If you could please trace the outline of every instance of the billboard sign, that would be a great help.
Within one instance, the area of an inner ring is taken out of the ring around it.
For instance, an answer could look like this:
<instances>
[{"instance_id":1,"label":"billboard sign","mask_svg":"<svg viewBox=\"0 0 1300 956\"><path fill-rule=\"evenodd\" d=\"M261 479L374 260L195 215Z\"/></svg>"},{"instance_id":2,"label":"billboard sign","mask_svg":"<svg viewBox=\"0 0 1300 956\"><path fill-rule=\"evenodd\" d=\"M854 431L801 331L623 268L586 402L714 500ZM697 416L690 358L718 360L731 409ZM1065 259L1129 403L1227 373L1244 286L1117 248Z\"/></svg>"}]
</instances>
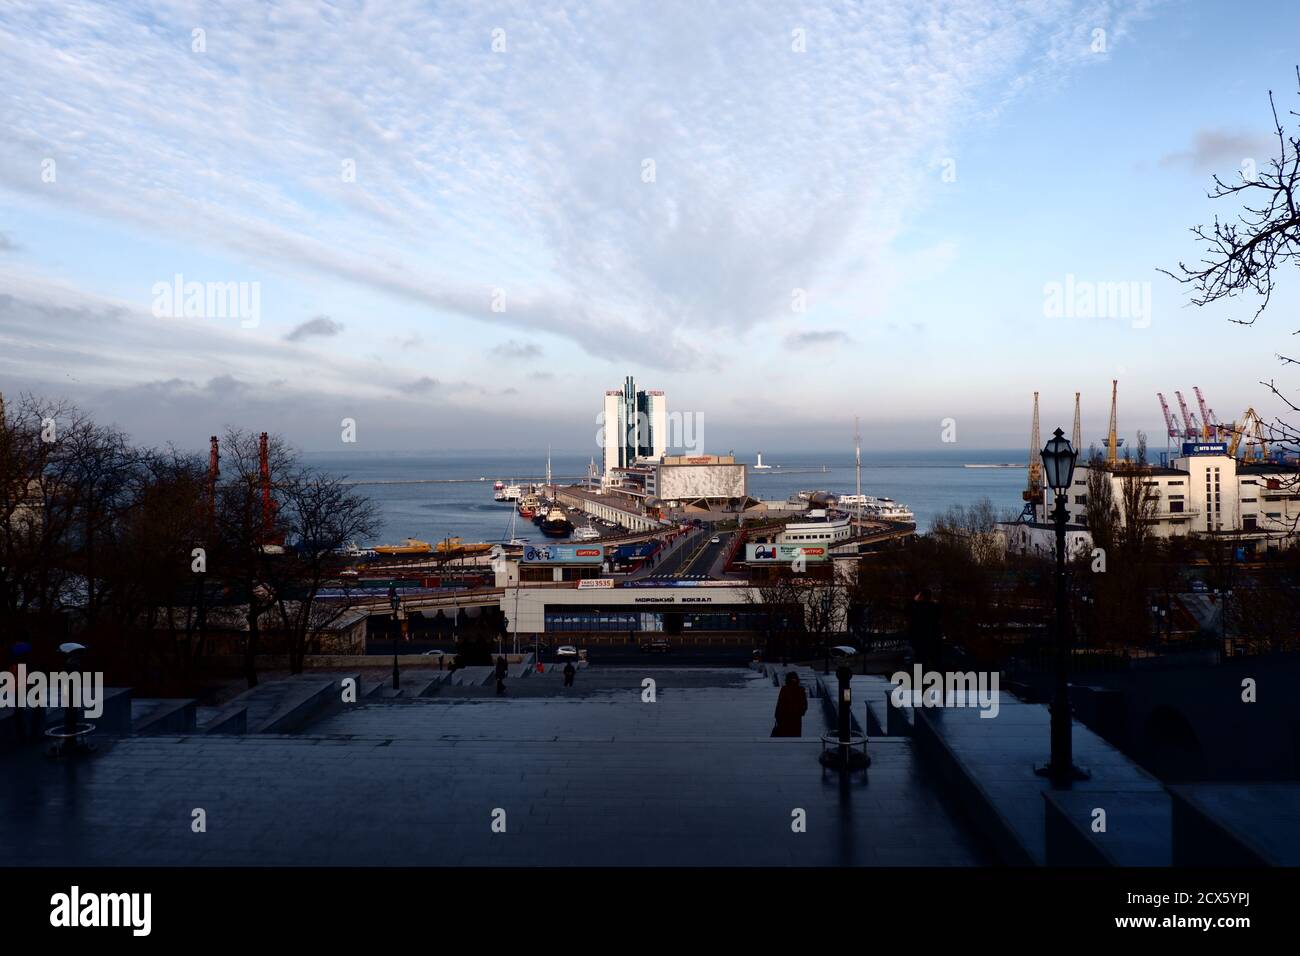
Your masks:
<instances>
[{"instance_id":1,"label":"billboard sign","mask_svg":"<svg viewBox=\"0 0 1300 956\"><path fill-rule=\"evenodd\" d=\"M605 589L614 587L614 581L610 578L584 578L579 580L578 585L578 589Z\"/></svg>"},{"instance_id":2,"label":"billboard sign","mask_svg":"<svg viewBox=\"0 0 1300 956\"><path fill-rule=\"evenodd\" d=\"M600 563L604 556L604 548L598 546L546 545L548 546L526 546L523 553L523 562L528 563Z\"/></svg>"},{"instance_id":3,"label":"billboard sign","mask_svg":"<svg viewBox=\"0 0 1300 956\"><path fill-rule=\"evenodd\" d=\"M804 546L773 544L746 544L746 561L755 563L772 562L792 562L798 559L809 561L824 561L828 556L828 549L824 546Z\"/></svg>"},{"instance_id":4,"label":"billboard sign","mask_svg":"<svg viewBox=\"0 0 1300 956\"><path fill-rule=\"evenodd\" d=\"M1184 442L1182 448L1182 456L1207 455L1228 455L1227 444L1223 442Z\"/></svg>"}]
</instances>

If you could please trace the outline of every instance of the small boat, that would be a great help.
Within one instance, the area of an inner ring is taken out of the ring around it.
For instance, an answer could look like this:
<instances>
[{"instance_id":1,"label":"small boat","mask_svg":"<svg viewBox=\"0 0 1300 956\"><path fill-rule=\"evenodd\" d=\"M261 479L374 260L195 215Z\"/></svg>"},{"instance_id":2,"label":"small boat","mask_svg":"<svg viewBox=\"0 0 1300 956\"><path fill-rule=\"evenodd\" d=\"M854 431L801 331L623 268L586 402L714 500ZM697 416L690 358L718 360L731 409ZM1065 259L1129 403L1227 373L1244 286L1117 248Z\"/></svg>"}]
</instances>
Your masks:
<instances>
[{"instance_id":1,"label":"small boat","mask_svg":"<svg viewBox=\"0 0 1300 956\"><path fill-rule=\"evenodd\" d=\"M499 480L494 481L494 491L503 491L505 487L504 481Z\"/></svg>"},{"instance_id":2,"label":"small boat","mask_svg":"<svg viewBox=\"0 0 1300 956\"><path fill-rule=\"evenodd\" d=\"M377 545L372 549L375 553L383 555L400 555L429 554L433 549L428 542L408 537L403 544L395 545Z\"/></svg>"},{"instance_id":3,"label":"small boat","mask_svg":"<svg viewBox=\"0 0 1300 956\"><path fill-rule=\"evenodd\" d=\"M576 527L572 534L570 539L581 542L598 540L601 536L598 530L588 524Z\"/></svg>"}]
</instances>

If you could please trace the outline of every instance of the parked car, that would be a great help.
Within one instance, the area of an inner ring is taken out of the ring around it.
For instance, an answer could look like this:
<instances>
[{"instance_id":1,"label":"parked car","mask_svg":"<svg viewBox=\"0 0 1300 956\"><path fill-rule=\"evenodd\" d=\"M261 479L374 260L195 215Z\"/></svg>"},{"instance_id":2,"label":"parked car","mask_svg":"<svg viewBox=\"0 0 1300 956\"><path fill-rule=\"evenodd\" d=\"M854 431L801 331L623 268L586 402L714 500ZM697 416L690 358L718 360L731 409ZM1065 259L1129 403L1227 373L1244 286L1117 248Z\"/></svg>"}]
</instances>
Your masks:
<instances>
[{"instance_id":1,"label":"parked car","mask_svg":"<svg viewBox=\"0 0 1300 956\"><path fill-rule=\"evenodd\" d=\"M1199 579L1194 579L1190 581L1190 588L1193 593L1207 593L1209 589L1205 582Z\"/></svg>"},{"instance_id":2,"label":"parked car","mask_svg":"<svg viewBox=\"0 0 1300 956\"><path fill-rule=\"evenodd\" d=\"M555 655L559 658L578 658L578 652L577 648L571 645L563 645L558 648Z\"/></svg>"},{"instance_id":3,"label":"parked car","mask_svg":"<svg viewBox=\"0 0 1300 956\"><path fill-rule=\"evenodd\" d=\"M667 640L661 639L657 639L646 642L641 645L641 651L644 653L665 653L669 651L671 646Z\"/></svg>"}]
</instances>

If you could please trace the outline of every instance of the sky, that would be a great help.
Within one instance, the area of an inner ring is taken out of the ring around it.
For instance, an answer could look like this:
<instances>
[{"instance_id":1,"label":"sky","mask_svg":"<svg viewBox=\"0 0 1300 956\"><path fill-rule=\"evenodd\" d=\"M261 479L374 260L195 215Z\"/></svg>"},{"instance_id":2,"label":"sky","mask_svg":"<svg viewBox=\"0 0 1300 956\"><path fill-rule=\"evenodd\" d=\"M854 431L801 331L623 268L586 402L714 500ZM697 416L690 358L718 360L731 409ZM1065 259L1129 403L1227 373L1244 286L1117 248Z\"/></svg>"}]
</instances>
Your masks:
<instances>
[{"instance_id":1,"label":"sky","mask_svg":"<svg viewBox=\"0 0 1300 956\"><path fill-rule=\"evenodd\" d=\"M855 415L869 449L1028 448L1032 392L1041 391L1044 438L1058 423L1069 432L1075 391L1082 393L1085 444L1104 439L1112 379L1118 379L1120 430L1165 445L1157 393L1201 387L1220 418L1282 412L1261 381L1295 384L1275 358L1294 343L1300 276L1285 276L1268 313L1252 328L1230 323L1254 312L1249 300L1193 308L1187 290L1158 271L1199 257L1188 227L1237 210L1205 196L1213 173L1232 179L1275 155L1268 90L1284 109L1299 109L1300 5L1265 0L1246 18L1235 2L1154 0L875 0L871 3L707 2L186 2L56 4L0 0L0 389L68 398L146 443L198 448L226 425L278 432L306 451L595 449L602 394L631 375L693 421L707 451L851 447Z\"/></svg>"}]
</instances>

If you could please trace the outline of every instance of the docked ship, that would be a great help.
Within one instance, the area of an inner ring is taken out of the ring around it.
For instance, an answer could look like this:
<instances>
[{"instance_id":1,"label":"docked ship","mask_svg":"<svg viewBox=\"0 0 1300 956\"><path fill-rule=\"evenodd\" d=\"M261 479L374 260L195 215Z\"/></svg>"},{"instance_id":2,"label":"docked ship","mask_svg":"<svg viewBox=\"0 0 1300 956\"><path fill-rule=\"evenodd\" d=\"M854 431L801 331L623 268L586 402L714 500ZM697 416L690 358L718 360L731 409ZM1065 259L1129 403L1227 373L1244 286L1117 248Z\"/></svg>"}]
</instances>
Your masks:
<instances>
[{"instance_id":1,"label":"docked ship","mask_svg":"<svg viewBox=\"0 0 1300 956\"><path fill-rule=\"evenodd\" d=\"M566 512L560 506L553 504L541 524L542 533L549 537L568 537L573 531L573 525L568 519Z\"/></svg>"},{"instance_id":2,"label":"docked ship","mask_svg":"<svg viewBox=\"0 0 1300 956\"><path fill-rule=\"evenodd\" d=\"M867 495L846 494L837 497L836 502L840 508L856 511L860 507L863 517L899 522L914 522L915 518L914 514L910 509L890 498Z\"/></svg>"},{"instance_id":3,"label":"docked ship","mask_svg":"<svg viewBox=\"0 0 1300 956\"><path fill-rule=\"evenodd\" d=\"M598 540L601 536L599 531L589 524L576 527L571 534L571 540L579 542L584 542Z\"/></svg>"},{"instance_id":4,"label":"docked ship","mask_svg":"<svg viewBox=\"0 0 1300 956\"><path fill-rule=\"evenodd\" d=\"M501 502L513 502L519 500L522 495L522 488L516 483L510 483L494 490L494 500Z\"/></svg>"},{"instance_id":5,"label":"docked ship","mask_svg":"<svg viewBox=\"0 0 1300 956\"><path fill-rule=\"evenodd\" d=\"M474 555L486 553L494 546L490 543L466 543L460 536L451 536L438 543L435 548L435 552L441 556L454 554L459 555Z\"/></svg>"},{"instance_id":6,"label":"docked ship","mask_svg":"<svg viewBox=\"0 0 1300 956\"><path fill-rule=\"evenodd\" d=\"M520 516L531 519L535 516L540 506L538 496L531 492L519 498L518 511Z\"/></svg>"},{"instance_id":7,"label":"docked ship","mask_svg":"<svg viewBox=\"0 0 1300 956\"><path fill-rule=\"evenodd\" d=\"M407 537L404 543L397 545L377 545L372 549L376 554L385 555L407 555L430 554L433 549L429 542Z\"/></svg>"}]
</instances>

